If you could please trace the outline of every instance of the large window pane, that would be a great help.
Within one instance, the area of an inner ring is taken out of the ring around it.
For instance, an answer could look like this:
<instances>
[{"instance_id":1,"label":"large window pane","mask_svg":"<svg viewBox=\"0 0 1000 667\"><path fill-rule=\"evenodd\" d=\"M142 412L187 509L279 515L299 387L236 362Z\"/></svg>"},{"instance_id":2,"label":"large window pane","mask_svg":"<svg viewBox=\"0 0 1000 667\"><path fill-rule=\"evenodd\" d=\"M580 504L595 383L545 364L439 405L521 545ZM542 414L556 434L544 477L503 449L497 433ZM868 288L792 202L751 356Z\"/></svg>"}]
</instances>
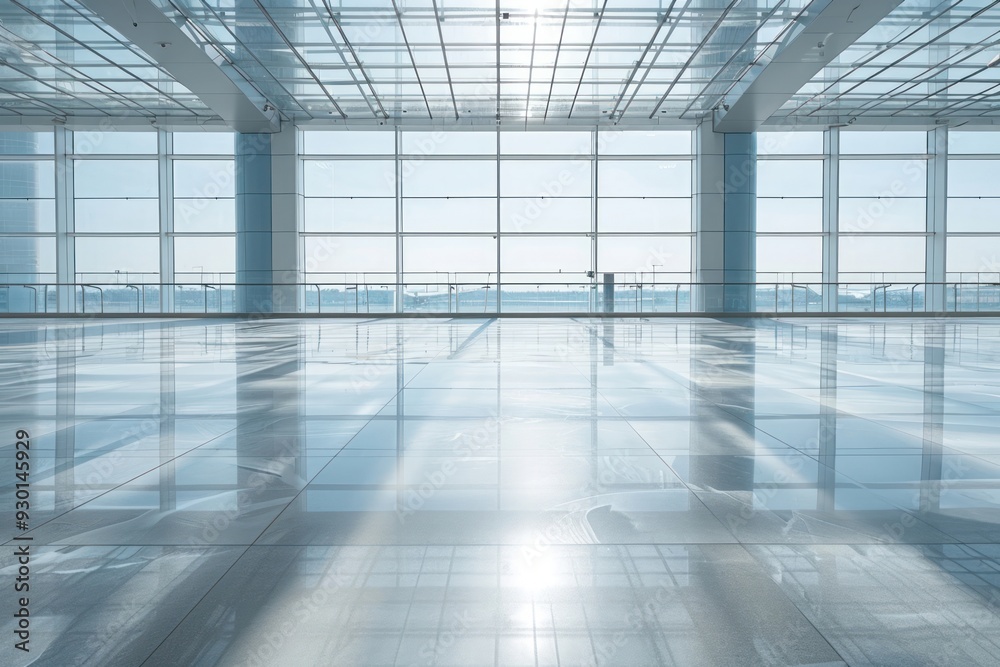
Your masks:
<instances>
[{"instance_id":1,"label":"large window pane","mask_svg":"<svg viewBox=\"0 0 1000 667\"><path fill-rule=\"evenodd\" d=\"M97 281L110 280L117 271L123 280L134 279L149 282L158 278L159 272L159 239L155 237L76 237L75 242L75 254L76 270L78 274L92 274L81 276L85 280L89 279Z\"/></svg>"},{"instance_id":2,"label":"large window pane","mask_svg":"<svg viewBox=\"0 0 1000 667\"><path fill-rule=\"evenodd\" d=\"M599 160L598 192L600 196L638 197L647 196L674 197L688 197L691 193L691 169L689 161L635 161Z\"/></svg>"},{"instance_id":3,"label":"large window pane","mask_svg":"<svg viewBox=\"0 0 1000 667\"><path fill-rule=\"evenodd\" d=\"M845 154L869 154L873 155L892 154L922 154L927 152L927 133L922 131L841 131L840 136L840 153Z\"/></svg>"},{"instance_id":4,"label":"large window pane","mask_svg":"<svg viewBox=\"0 0 1000 667\"><path fill-rule=\"evenodd\" d=\"M48 274L50 278L56 271L55 250L55 237L34 237L0 236L0 282L26 281L31 282Z\"/></svg>"},{"instance_id":5,"label":"large window pane","mask_svg":"<svg viewBox=\"0 0 1000 667\"><path fill-rule=\"evenodd\" d=\"M1000 131L948 131L948 153L957 155L968 154L1000 154Z\"/></svg>"},{"instance_id":6,"label":"large window pane","mask_svg":"<svg viewBox=\"0 0 1000 667\"><path fill-rule=\"evenodd\" d=\"M949 274L963 272L983 272L997 274L1000 270L1000 237L953 237L948 239L947 252L947 266Z\"/></svg>"},{"instance_id":7,"label":"large window pane","mask_svg":"<svg viewBox=\"0 0 1000 667\"><path fill-rule=\"evenodd\" d=\"M53 199L5 199L0 202L0 233L18 233L55 232L55 203Z\"/></svg>"},{"instance_id":8,"label":"large window pane","mask_svg":"<svg viewBox=\"0 0 1000 667\"><path fill-rule=\"evenodd\" d=\"M1000 198L949 198L948 203L947 226L949 232L1000 232Z\"/></svg>"},{"instance_id":9,"label":"large window pane","mask_svg":"<svg viewBox=\"0 0 1000 667\"><path fill-rule=\"evenodd\" d=\"M599 198L598 203L598 232L675 232L686 233L692 231L691 200L687 198L666 199L662 198Z\"/></svg>"},{"instance_id":10,"label":"large window pane","mask_svg":"<svg viewBox=\"0 0 1000 667\"><path fill-rule=\"evenodd\" d=\"M634 273L645 274L644 280L652 280L654 270L659 282L681 281L685 282L690 279L691 261L691 237L664 237L643 236L639 237L605 237L598 240L598 273L612 272L618 274ZM626 280L631 278L623 275L618 278Z\"/></svg>"},{"instance_id":11,"label":"large window pane","mask_svg":"<svg viewBox=\"0 0 1000 667\"><path fill-rule=\"evenodd\" d=\"M54 150L54 133L50 130L45 132L32 132L0 131L0 155L51 155Z\"/></svg>"},{"instance_id":12,"label":"large window pane","mask_svg":"<svg viewBox=\"0 0 1000 667\"><path fill-rule=\"evenodd\" d=\"M823 163L818 160L762 160L757 162L757 196L762 197L822 197L823 187Z\"/></svg>"},{"instance_id":13,"label":"large window pane","mask_svg":"<svg viewBox=\"0 0 1000 667\"><path fill-rule=\"evenodd\" d=\"M556 237L508 237L503 238L501 242L501 269L504 274L504 282L518 282L520 273L541 274L565 274L565 281L576 282L587 281L586 273L590 268L591 240L587 237L568 236ZM558 278L554 275L548 275L550 281ZM536 277L527 277L528 281Z\"/></svg>"},{"instance_id":14,"label":"large window pane","mask_svg":"<svg viewBox=\"0 0 1000 667\"><path fill-rule=\"evenodd\" d=\"M234 276L221 274L233 274L235 270L235 240L234 236L218 237L198 236L200 237L178 237L174 238L175 261L175 271L180 283L182 279L197 280L229 280Z\"/></svg>"},{"instance_id":15,"label":"large window pane","mask_svg":"<svg viewBox=\"0 0 1000 667\"><path fill-rule=\"evenodd\" d=\"M235 160L174 160L174 193L176 197L189 198L207 197L235 197Z\"/></svg>"},{"instance_id":16,"label":"large window pane","mask_svg":"<svg viewBox=\"0 0 1000 667\"><path fill-rule=\"evenodd\" d=\"M1000 160L950 160L948 164L948 195L953 196L997 196L1000 192Z\"/></svg>"},{"instance_id":17,"label":"large window pane","mask_svg":"<svg viewBox=\"0 0 1000 667\"><path fill-rule=\"evenodd\" d=\"M159 205L157 199L80 199L75 202L75 220L77 232L156 232L159 228Z\"/></svg>"},{"instance_id":18,"label":"large window pane","mask_svg":"<svg viewBox=\"0 0 1000 667\"><path fill-rule=\"evenodd\" d=\"M83 198L158 197L158 164L156 160L78 160L74 162L75 197Z\"/></svg>"},{"instance_id":19,"label":"large window pane","mask_svg":"<svg viewBox=\"0 0 1000 667\"><path fill-rule=\"evenodd\" d=\"M757 203L757 231L762 232L822 232L822 199L818 198L812 199L778 199L758 198Z\"/></svg>"},{"instance_id":20,"label":"large window pane","mask_svg":"<svg viewBox=\"0 0 1000 667\"><path fill-rule=\"evenodd\" d=\"M213 155L233 155L235 150L234 139L234 134L230 132L175 132L172 137L174 154Z\"/></svg>"},{"instance_id":21,"label":"large window pane","mask_svg":"<svg viewBox=\"0 0 1000 667\"><path fill-rule=\"evenodd\" d=\"M309 274L365 274L386 274L375 279L384 281L386 276L395 273L395 239L391 237L303 236L304 263L305 271ZM330 280L339 280L343 276L329 275ZM313 276L319 280L323 276Z\"/></svg>"},{"instance_id":22,"label":"large window pane","mask_svg":"<svg viewBox=\"0 0 1000 667\"><path fill-rule=\"evenodd\" d=\"M692 133L687 131L617 131L601 131L598 136L598 152L602 155L686 155L692 153Z\"/></svg>"},{"instance_id":23,"label":"large window pane","mask_svg":"<svg viewBox=\"0 0 1000 667\"><path fill-rule=\"evenodd\" d=\"M395 197L395 162L388 160L308 160L303 162L304 194L308 197L355 197Z\"/></svg>"},{"instance_id":24,"label":"large window pane","mask_svg":"<svg viewBox=\"0 0 1000 667\"><path fill-rule=\"evenodd\" d=\"M236 207L234 199L174 199L174 228L176 232L235 232Z\"/></svg>"},{"instance_id":25,"label":"large window pane","mask_svg":"<svg viewBox=\"0 0 1000 667\"><path fill-rule=\"evenodd\" d=\"M526 155L537 154L588 155L591 151L591 132L513 132L501 131L500 136L501 154L521 154Z\"/></svg>"},{"instance_id":26,"label":"large window pane","mask_svg":"<svg viewBox=\"0 0 1000 667\"><path fill-rule=\"evenodd\" d=\"M555 198L506 198L500 200L501 230L505 232L526 233L553 232L589 232L591 223L591 198Z\"/></svg>"},{"instance_id":27,"label":"large window pane","mask_svg":"<svg viewBox=\"0 0 1000 667\"><path fill-rule=\"evenodd\" d=\"M925 239L921 237L889 236L880 237L874 236L842 236L839 241L839 273L881 274L885 273L922 274L924 270Z\"/></svg>"},{"instance_id":28,"label":"large window pane","mask_svg":"<svg viewBox=\"0 0 1000 667\"><path fill-rule=\"evenodd\" d=\"M501 179L500 190L501 196L516 197L540 197L591 196L591 160L580 160L505 160L501 161Z\"/></svg>"},{"instance_id":29,"label":"large window pane","mask_svg":"<svg viewBox=\"0 0 1000 667\"><path fill-rule=\"evenodd\" d=\"M96 154L152 154L157 152L158 136L156 132L76 131L73 136L74 152L79 155Z\"/></svg>"},{"instance_id":30,"label":"large window pane","mask_svg":"<svg viewBox=\"0 0 1000 667\"><path fill-rule=\"evenodd\" d=\"M311 155L381 155L385 154L392 155L395 151L395 131L311 131L304 131L304 153Z\"/></svg>"},{"instance_id":31,"label":"large window pane","mask_svg":"<svg viewBox=\"0 0 1000 667\"><path fill-rule=\"evenodd\" d=\"M903 231L920 232L926 229L926 205L924 199L891 198L841 198L839 204L839 228L841 232L851 233L866 232L884 232Z\"/></svg>"},{"instance_id":32,"label":"large window pane","mask_svg":"<svg viewBox=\"0 0 1000 667\"><path fill-rule=\"evenodd\" d=\"M481 237L406 237L403 241L404 268L407 282L438 282L450 273L476 274L480 279L484 279L487 273L493 274L492 279L496 280L496 239L489 236Z\"/></svg>"},{"instance_id":33,"label":"large window pane","mask_svg":"<svg viewBox=\"0 0 1000 667\"><path fill-rule=\"evenodd\" d=\"M54 164L52 160L13 160L11 161L0 161L0 198L54 198Z\"/></svg>"},{"instance_id":34,"label":"large window pane","mask_svg":"<svg viewBox=\"0 0 1000 667\"><path fill-rule=\"evenodd\" d=\"M411 169L403 169L403 195L408 197L423 196L431 197L466 196L495 196L497 192L497 174L495 161L470 160L450 161L425 160L412 165Z\"/></svg>"},{"instance_id":35,"label":"large window pane","mask_svg":"<svg viewBox=\"0 0 1000 667\"><path fill-rule=\"evenodd\" d=\"M759 236L756 241L757 272L760 280L771 279L765 274L780 274L801 273L821 275L822 267L822 237L782 235L783 236Z\"/></svg>"},{"instance_id":36,"label":"large window pane","mask_svg":"<svg viewBox=\"0 0 1000 667\"><path fill-rule=\"evenodd\" d=\"M823 145L823 133L807 131L795 132L758 132L757 137L757 151L759 155L823 154L824 150Z\"/></svg>"},{"instance_id":37,"label":"large window pane","mask_svg":"<svg viewBox=\"0 0 1000 667\"><path fill-rule=\"evenodd\" d=\"M425 198L411 199L403 199L402 219L404 232L496 232L496 199L490 198L475 199L463 198Z\"/></svg>"},{"instance_id":38,"label":"large window pane","mask_svg":"<svg viewBox=\"0 0 1000 667\"><path fill-rule=\"evenodd\" d=\"M377 198L343 199L323 198L306 198L304 208L304 229L308 232L395 232L395 199Z\"/></svg>"},{"instance_id":39,"label":"large window pane","mask_svg":"<svg viewBox=\"0 0 1000 667\"><path fill-rule=\"evenodd\" d=\"M497 149L497 136L495 132L480 132L432 131L428 132L418 131L403 131L402 136L402 154L407 155L429 156L436 155L496 155Z\"/></svg>"},{"instance_id":40,"label":"large window pane","mask_svg":"<svg viewBox=\"0 0 1000 667\"><path fill-rule=\"evenodd\" d=\"M841 160L840 165L840 197L924 197L926 189L926 161L920 160Z\"/></svg>"}]
</instances>

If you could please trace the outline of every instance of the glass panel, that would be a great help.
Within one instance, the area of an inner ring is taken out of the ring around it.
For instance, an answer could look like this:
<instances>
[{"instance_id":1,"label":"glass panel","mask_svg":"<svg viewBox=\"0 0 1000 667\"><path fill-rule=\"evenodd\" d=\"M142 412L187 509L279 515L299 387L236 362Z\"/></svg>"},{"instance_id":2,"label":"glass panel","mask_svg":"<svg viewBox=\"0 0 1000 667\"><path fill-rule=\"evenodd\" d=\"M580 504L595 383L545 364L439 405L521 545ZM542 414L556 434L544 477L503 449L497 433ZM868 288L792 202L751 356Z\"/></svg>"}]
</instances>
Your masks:
<instances>
[{"instance_id":1,"label":"glass panel","mask_svg":"<svg viewBox=\"0 0 1000 667\"><path fill-rule=\"evenodd\" d=\"M158 197L158 164L156 160L78 160L74 162L75 195L80 198Z\"/></svg>"},{"instance_id":2,"label":"glass panel","mask_svg":"<svg viewBox=\"0 0 1000 667\"><path fill-rule=\"evenodd\" d=\"M591 223L591 198L553 198L509 198L500 200L501 230L505 232L522 233L553 232L589 232Z\"/></svg>"},{"instance_id":3,"label":"glass panel","mask_svg":"<svg viewBox=\"0 0 1000 667\"><path fill-rule=\"evenodd\" d=\"M174 160L174 193L176 197L189 198L196 198L235 197L235 160Z\"/></svg>"},{"instance_id":4,"label":"glass panel","mask_svg":"<svg viewBox=\"0 0 1000 667\"><path fill-rule=\"evenodd\" d=\"M222 276L218 274L235 274L235 265L236 243L233 236L221 237L179 237L174 238L175 268L180 283L182 278L197 278L204 281L215 280L229 281L233 276Z\"/></svg>"},{"instance_id":5,"label":"glass panel","mask_svg":"<svg viewBox=\"0 0 1000 667\"><path fill-rule=\"evenodd\" d=\"M758 155L824 154L823 139L823 132L757 132L757 149Z\"/></svg>"},{"instance_id":6,"label":"glass panel","mask_svg":"<svg viewBox=\"0 0 1000 667\"><path fill-rule=\"evenodd\" d=\"M403 230L407 232L496 232L496 199L490 198L477 199L455 198L447 199L439 198L403 199Z\"/></svg>"},{"instance_id":7,"label":"glass panel","mask_svg":"<svg viewBox=\"0 0 1000 667\"><path fill-rule=\"evenodd\" d=\"M501 154L519 154L526 155L539 154L588 155L591 151L591 132L511 132L501 131L500 136Z\"/></svg>"},{"instance_id":8,"label":"glass panel","mask_svg":"<svg viewBox=\"0 0 1000 667\"><path fill-rule=\"evenodd\" d=\"M409 170L404 167L402 174L403 178L403 196L422 196L437 197L460 196L495 196L497 185L496 161L467 160L459 161L434 161L428 160L417 163Z\"/></svg>"},{"instance_id":9,"label":"glass panel","mask_svg":"<svg viewBox=\"0 0 1000 667\"><path fill-rule=\"evenodd\" d=\"M233 155L235 150L234 139L234 134L229 132L175 132L172 137L174 154L210 155L214 154L225 155Z\"/></svg>"},{"instance_id":10,"label":"glass panel","mask_svg":"<svg viewBox=\"0 0 1000 667\"><path fill-rule=\"evenodd\" d=\"M447 282L447 273L475 273L481 279L485 279L487 272L493 274L491 279L496 280L497 240L489 236L477 237L407 237L403 239L403 259L407 282L437 282L443 279Z\"/></svg>"},{"instance_id":11,"label":"glass panel","mask_svg":"<svg viewBox=\"0 0 1000 667\"><path fill-rule=\"evenodd\" d=\"M948 198L947 228L949 232L993 232L1000 231L998 227L998 220L1000 220L1000 198L965 199L959 198Z\"/></svg>"},{"instance_id":12,"label":"glass panel","mask_svg":"<svg viewBox=\"0 0 1000 667\"><path fill-rule=\"evenodd\" d=\"M308 160L303 162L304 174L304 194L308 197L395 197L395 162L390 160L344 160L330 161Z\"/></svg>"},{"instance_id":13,"label":"glass panel","mask_svg":"<svg viewBox=\"0 0 1000 667\"><path fill-rule=\"evenodd\" d=\"M759 160L757 164L757 196L762 197L822 197L823 185L823 163L819 160Z\"/></svg>"},{"instance_id":14,"label":"glass panel","mask_svg":"<svg viewBox=\"0 0 1000 667\"><path fill-rule=\"evenodd\" d=\"M598 232L671 232L690 233L692 229L691 200L687 198L677 198L673 199L655 198L630 199L625 198L599 198L598 203Z\"/></svg>"},{"instance_id":15,"label":"glass panel","mask_svg":"<svg viewBox=\"0 0 1000 667\"><path fill-rule=\"evenodd\" d=\"M5 199L0 206L0 233L22 233L55 232L55 204L53 199Z\"/></svg>"},{"instance_id":16,"label":"glass panel","mask_svg":"<svg viewBox=\"0 0 1000 667\"><path fill-rule=\"evenodd\" d=\"M927 133L922 131L841 131L840 136L840 154L869 154L873 155L894 154L923 154L927 152Z\"/></svg>"},{"instance_id":17,"label":"glass panel","mask_svg":"<svg viewBox=\"0 0 1000 667\"><path fill-rule=\"evenodd\" d=\"M822 232L822 199L782 199L760 198L757 201L757 231L762 232Z\"/></svg>"},{"instance_id":18,"label":"glass panel","mask_svg":"<svg viewBox=\"0 0 1000 667\"><path fill-rule=\"evenodd\" d=\"M75 242L75 253L76 271L82 280L111 280L116 272L122 273L122 279L127 280L126 272L141 275L141 280L148 282L159 275L159 239L155 237L76 237Z\"/></svg>"},{"instance_id":19,"label":"glass panel","mask_svg":"<svg viewBox=\"0 0 1000 667\"><path fill-rule=\"evenodd\" d=\"M431 132L411 131L404 131L401 138L402 154L427 156L436 155L497 155L497 137L496 132L483 132L435 131Z\"/></svg>"},{"instance_id":20,"label":"glass panel","mask_svg":"<svg viewBox=\"0 0 1000 667\"><path fill-rule=\"evenodd\" d=\"M382 199L372 198L356 199L306 198L304 209L304 229L309 232L394 232L396 212L395 207L395 199Z\"/></svg>"},{"instance_id":21,"label":"glass panel","mask_svg":"<svg viewBox=\"0 0 1000 667\"><path fill-rule=\"evenodd\" d=\"M51 279L52 275L45 276L40 274L54 274L56 270L55 251L55 237L34 237L0 236L0 282L14 282L19 281L32 282L38 279Z\"/></svg>"},{"instance_id":22,"label":"glass panel","mask_svg":"<svg viewBox=\"0 0 1000 667\"><path fill-rule=\"evenodd\" d=\"M305 154L318 155L381 155L386 154L391 155L395 153L395 133L391 130L385 131L305 131L303 141Z\"/></svg>"},{"instance_id":23,"label":"glass panel","mask_svg":"<svg viewBox=\"0 0 1000 667\"><path fill-rule=\"evenodd\" d=\"M783 235L781 236L761 236L757 238L756 257L758 274L778 273L783 274L794 273L821 274L822 260L822 238L813 236L808 237ZM765 280L765 275L759 277Z\"/></svg>"},{"instance_id":24,"label":"glass panel","mask_svg":"<svg viewBox=\"0 0 1000 667\"><path fill-rule=\"evenodd\" d=\"M235 232L236 226L236 208L234 199L174 199L174 228L176 232Z\"/></svg>"},{"instance_id":25,"label":"glass panel","mask_svg":"<svg viewBox=\"0 0 1000 667\"><path fill-rule=\"evenodd\" d=\"M52 160L38 161L19 161L0 161L0 198L54 198L54 164Z\"/></svg>"},{"instance_id":26,"label":"glass panel","mask_svg":"<svg viewBox=\"0 0 1000 667\"><path fill-rule=\"evenodd\" d=\"M948 196L997 196L1000 182L1000 160L948 160Z\"/></svg>"},{"instance_id":27,"label":"glass panel","mask_svg":"<svg viewBox=\"0 0 1000 667\"><path fill-rule=\"evenodd\" d=\"M600 160L598 164L598 195L603 196L637 197L648 196L673 197L689 197L691 193L691 166L689 161L634 161Z\"/></svg>"},{"instance_id":28,"label":"glass panel","mask_svg":"<svg viewBox=\"0 0 1000 667\"><path fill-rule=\"evenodd\" d=\"M52 130L45 132L18 132L0 131L0 155L29 155L33 154L42 155L51 155L54 151L54 136Z\"/></svg>"},{"instance_id":29,"label":"glass panel","mask_svg":"<svg viewBox=\"0 0 1000 667\"><path fill-rule=\"evenodd\" d=\"M924 270L925 250L925 238L918 237L893 236L889 237L867 236L842 236L839 241L839 272L844 273L857 273L870 274L893 273L922 274Z\"/></svg>"},{"instance_id":30,"label":"glass panel","mask_svg":"<svg viewBox=\"0 0 1000 667\"><path fill-rule=\"evenodd\" d=\"M1000 236L990 237L957 237L949 238L947 246L947 265L949 273L968 272L983 272L995 274L1000 271ZM988 280L995 280L995 275Z\"/></svg>"},{"instance_id":31,"label":"glass panel","mask_svg":"<svg viewBox=\"0 0 1000 667\"><path fill-rule=\"evenodd\" d=\"M501 269L504 274L504 283L515 283L521 280L537 280L537 276L518 276L519 273L550 274L545 278L550 281L561 280L572 282L590 282L586 276L591 264L591 239L585 236L543 237L508 237L501 239ZM561 273L565 276L552 275Z\"/></svg>"},{"instance_id":32,"label":"glass panel","mask_svg":"<svg viewBox=\"0 0 1000 667\"><path fill-rule=\"evenodd\" d=\"M157 152L158 142L158 135L154 132L77 131L73 133L73 140L74 152L78 155L101 154L153 154Z\"/></svg>"},{"instance_id":33,"label":"glass panel","mask_svg":"<svg viewBox=\"0 0 1000 667\"><path fill-rule=\"evenodd\" d=\"M627 280L652 281L654 269L659 282L682 281L686 282L690 280L691 261L691 237L661 237L643 236L641 237L605 237L598 240L598 273L613 272L617 274L635 273L640 275L634 276L616 276L616 279Z\"/></svg>"},{"instance_id":34,"label":"glass panel","mask_svg":"<svg viewBox=\"0 0 1000 667\"><path fill-rule=\"evenodd\" d=\"M692 153L692 133L688 131L601 131L598 135L598 155L687 155Z\"/></svg>"},{"instance_id":35,"label":"glass panel","mask_svg":"<svg viewBox=\"0 0 1000 667\"><path fill-rule=\"evenodd\" d=\"M501 196L514 197L536 197L543 198L580 196L589 197L591 193L591 160L501 160Z\"/></svg>"},{"instance_id":36,"label":"glass panel","mask_svg":"<svg viewBox=\"0 0 1000 667\"><path fill-rule=\"evenodd\" d=\"M840 197L924 197L926 189L926 160L841 160L840 165Z\"/></svg>"},{"instance_id":37,"label":"glass panel","mask_svg":"<svg viewBox=\"0 0 1000 667\"><path fill-rule=\"evenodd\" d=\"M948 131L948 151L952 154L1000 154L1000 132L996 131L971 132L966 131Z\"/></svg>"},{"instance_id":38,"label":"glass panel","mask_svg":"<svg viewBox=\"0 0 1000 667\"><path fill-rule=\"evenodd\" d=\"M905 231L914 232L923 232L926 228L926 205L924 199L889 198L885 199L871 198L860 199L850 198L841 198L839 205L839 230L844 233Z\"/></svg>"},{"instance_id":39,"label":"glass panel","mask_svg":"<svg viewBox=\"0 0 1000 667\"><path fill-rule=\"evenodd\" d=\"M303 236L305 271L309 274L341 274L346 273L355 274L374 273L395 274L395 252L396 242L394 237L359 237ZM375 281L384 280L382 276L372 276ZM334 280L340 279L339 275L329 277Z\"/></svg>"},{"instance_id":40,"label":"glass panel","mask_svg":"<svg viewBox=\"0 0 1000 667\"><path fill-rule=\"evenodd\" d=\"M159 204L157 199L77 199L74 207L76 232L155 232L159 230Z\"/></svg>"}]
</instances>

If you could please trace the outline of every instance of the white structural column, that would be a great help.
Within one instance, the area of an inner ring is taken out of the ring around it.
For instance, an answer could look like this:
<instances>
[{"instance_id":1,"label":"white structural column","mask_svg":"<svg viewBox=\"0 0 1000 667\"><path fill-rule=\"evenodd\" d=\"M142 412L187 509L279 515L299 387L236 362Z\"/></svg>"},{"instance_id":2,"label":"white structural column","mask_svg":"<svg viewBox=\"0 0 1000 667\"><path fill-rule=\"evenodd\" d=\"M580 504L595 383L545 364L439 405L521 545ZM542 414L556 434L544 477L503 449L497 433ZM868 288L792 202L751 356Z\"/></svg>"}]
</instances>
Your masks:
<instances>
[{"instance_id":1,"label":"white structural column","mask_svg":"<svg viewBox=\"0 0 1000 667\"><path fill-rule=\"evenodd\" d=\"M725 169L725 157L724 134L714 132L710 122L703 122L695 132L695 158L692 188L694 216L694 261L696 282L702 285L692 293L692 310L718 312L722 310L723 299L722 284L724 280L724 229L725 197L721 180Z\"/></svg>"},{"instance_id":2,"label":"white structural column","mask_svg":"<svg viewBox=\"0 0 1000 667\"><path fill-rule=\"evenodd\" d=\"M73 215L73 165L67 154L71 153L72 133L57 125L54 129L55 191L56 253L57 301L57 312L76 312L76 288L75 253Z\"/></svg>"},{"instance_id":3,"label":"white structural column","mask_svg":"<svg viewBox=\"0 0 1000 667\"><path fill-rule=\"evenodd\" d=\"M272 300L274 312L299 312L304 301L304 289L300 284L300 269L303 265L300 238L302 215L304 205L301 170L298 158L301 132L287 123L280 132L271 135L271 184L272 188L271 207L272 257L273 287Z\"/></svg>"},{"instance_id":4,"label":"white structural column","mask_svg":"<svg viewBox=\"0 0 1000 667\"><path fill-rule=\"evenodd\" d=\"M946 261L947 239L947 153L948 131L946 127L940 127L928 132L927 201L927 235L925 269L927 285L925 296L925 310L937 312L946 310L946 288L947 272Z\"/></svg>"},{"instance_id":5,"label":"white structural column","mask_svg":"<svg viewBox=\"0 0 1000 667\"><path fill-rule=\"evenodd\" d=\"M834 312L838 311L839 295L838 283L839 277L839 143L840 128L830 128L824 134L823 204L822 221L823 238L822 245L822 304L824 312Z\"/></svg>"}]
</instances>

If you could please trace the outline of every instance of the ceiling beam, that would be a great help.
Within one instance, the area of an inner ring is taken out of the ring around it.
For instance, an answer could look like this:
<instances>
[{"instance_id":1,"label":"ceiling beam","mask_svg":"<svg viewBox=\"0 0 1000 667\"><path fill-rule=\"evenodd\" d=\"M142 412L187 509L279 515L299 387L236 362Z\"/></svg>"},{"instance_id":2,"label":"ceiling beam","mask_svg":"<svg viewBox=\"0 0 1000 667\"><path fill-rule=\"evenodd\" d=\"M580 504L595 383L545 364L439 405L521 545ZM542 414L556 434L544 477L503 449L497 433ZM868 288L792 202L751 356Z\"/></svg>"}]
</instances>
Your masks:
<instances>
[{"instance_id":1,"label":"ceiling beam","mask_svg":"<svg viewBox=\"0 0 1000 667\"><path fill-rule=\"evenodd\" d=\"M785 37L764 51L741 76L723 98L723 102L713 112L714 129L718 132L754 132L819 72L900 4L902 0L814 0L788 29Z\"/></svg>"},{"instance_id":2,"label":"ceiling beam","mask_svg":"<svg viewBox=\"0 0 1000 667\"><path fill-rule=\"evenodd\" d=\"M272 105L227 62L216 61L149 0L131 0L123 6L122 0L82 0L80 1L127 40L142 50L179 83L188 89L236 131L251 133L270 133L280 130L280 119Z\"/></svg>"}]
</instances>

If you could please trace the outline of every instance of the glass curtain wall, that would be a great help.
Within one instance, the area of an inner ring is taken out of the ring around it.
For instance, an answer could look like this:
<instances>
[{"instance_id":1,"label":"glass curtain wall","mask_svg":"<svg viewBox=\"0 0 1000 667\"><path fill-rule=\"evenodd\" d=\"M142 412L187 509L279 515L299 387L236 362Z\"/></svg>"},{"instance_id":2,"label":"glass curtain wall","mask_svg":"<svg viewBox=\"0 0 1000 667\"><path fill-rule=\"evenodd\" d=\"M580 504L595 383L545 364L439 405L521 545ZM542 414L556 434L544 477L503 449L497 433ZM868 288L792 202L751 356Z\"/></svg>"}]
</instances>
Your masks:
<instances>
[{"instance_id":1,"label":"glass curtain wall","mask_svg":"<svg viewBox=\"0 0 1000 667\"><path fill-rule=\"evenodd\" d=\"M960 310L998 309L1000 305L1000 186L1000 132L950 131L949 138L947 220L947 270L948 292L946 296L950 305Z\"/></svg>"},{"instance_id":2,"label":"glass curtain wall","mask_svg":"<svg viewBox=\"0 0 1000 667\"><path fill-rule=\"evenodd\" d=\"M598 273L613 273L618 284L616 310L645 310L677 304L675 291L666 299L665 284L691 282L691 132L613 132L571 131L547 132L437 132L433 131L349 132L306 131L303 142L304 224L302 235L305 282L319 286L307 292L307 308L370 312L433 310L451 312L584 311L596 307Z\"/></svg>"},{"instance_id":3,"label":"glass curtain wall","mask_svg":"<svg viewBox=\"0 0 1000 667\"><path fill-rule=\"evenodd\" d=\"M822 304L824 153L822 132L760 132L758 136L757 205L756 215L758 236L756 261L758 282L757 303L760 310L787 311L819 310Z\"/></svg>"},{"instance_id":4,"label":"glass curtain wall","mask_svg":"<svg viewBox=\"0 0 1000 667\"><path fill-rule=\"evenodd\" d=\"M46 285L55 282L56 262L55 184L53 152L53 133L13 132L0 132L0 285L0 312L30 312L43 311L48 307Z\"/></svg>"}]
</instances>

